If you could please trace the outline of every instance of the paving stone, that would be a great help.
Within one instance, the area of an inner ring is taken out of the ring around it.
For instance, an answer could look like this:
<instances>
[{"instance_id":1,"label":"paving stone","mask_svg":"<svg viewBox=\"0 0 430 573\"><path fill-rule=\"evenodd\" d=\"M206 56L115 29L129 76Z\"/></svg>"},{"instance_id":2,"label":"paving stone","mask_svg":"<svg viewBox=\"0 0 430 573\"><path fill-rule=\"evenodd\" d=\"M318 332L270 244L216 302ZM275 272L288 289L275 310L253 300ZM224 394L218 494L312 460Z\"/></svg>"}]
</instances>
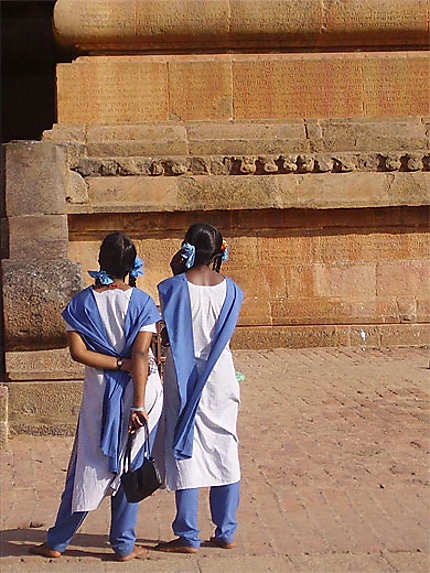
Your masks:
<instances>
[{"instance_id":1,"label":"paving stone","mask_svg":"<svg viewBox=\"0 0 430 573\"><path fill-rule=\"evenodd\" d=\"M428 533L430 511L427 474L429 446L426 419L419 417L428 403L428 351L423 348L357 349L310 348L235 352L236 368L244 374L239 431L241 441L242 491L238 520L237 547L232 551L224 551L204 543L198 555L165 555L150 551L148 558L127 564L127 571L167 573L257 572L340 573L423 573L428 570ZM60 573L79 570L110 571L117 570L107 539L110 515L109 500L105 500L97 512L91 512L61 560L50 562L29 554L28 547L43 541L54 520L65 479L68 457L74 440L69 437L39 437L20 435L11 438L9 452L0 452L2 559L0 566L2 573L56 571ZM140 505L137 531L138 543L151 550L158 541L172 538L171 523L174 516L174 497L172 493L160 491ZM203 489L200 496L199 522L202 540L208 539L213 530L209 514L207 489Z\"/></svg>"}]
</instances>

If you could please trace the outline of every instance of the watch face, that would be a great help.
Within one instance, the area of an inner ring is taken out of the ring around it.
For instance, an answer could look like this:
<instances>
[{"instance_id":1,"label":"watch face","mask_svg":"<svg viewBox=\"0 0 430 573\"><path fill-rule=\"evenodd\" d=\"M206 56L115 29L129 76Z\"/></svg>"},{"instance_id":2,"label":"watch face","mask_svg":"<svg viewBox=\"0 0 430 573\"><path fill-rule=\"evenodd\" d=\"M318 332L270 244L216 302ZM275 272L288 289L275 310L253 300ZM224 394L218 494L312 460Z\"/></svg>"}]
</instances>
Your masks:
<instances>
[{"instance_id":1,"label":"watch face","mask_svg":"<svg viewBox=\"0 0 430 573\"><path fill-rule=\"evenodd\" d=\"M123 364L123 360L119 359L118 358L117 363L118 368L121 368Z\"/></svg>"}]
</instances>

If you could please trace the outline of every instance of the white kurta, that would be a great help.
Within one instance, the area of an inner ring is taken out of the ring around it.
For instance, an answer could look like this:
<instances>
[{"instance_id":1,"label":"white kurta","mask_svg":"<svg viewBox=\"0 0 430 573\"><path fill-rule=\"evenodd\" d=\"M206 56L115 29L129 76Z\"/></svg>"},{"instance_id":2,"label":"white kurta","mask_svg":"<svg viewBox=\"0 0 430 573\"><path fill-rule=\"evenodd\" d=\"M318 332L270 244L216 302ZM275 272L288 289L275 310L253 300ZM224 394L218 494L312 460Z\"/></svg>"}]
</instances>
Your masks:
<instances>
[{"instance_id":1,"label":"white kurta","mask_svg":"<svg viewBox=\"0 0 430 573\"><path fill-rule=\"evenodd\" d=\"M76 466L72 504L72 511L87 511L96 509L104 497L116 492L120 484L120 478L109 471L108 458L101 452L100 443L105 382L102 370L86 366L83 395L74 450L72 456L76 456ZM132 289L128 290L114 289L94 293L101 319L106 329L108 342L120 353L125 344L124 325ZM163 391L160 379L157 371L148 377L145 396L145 404L149 417L149 432L155 426L161 416ZM124 394L124 412L122 433L121 454L122 462L128 436L128 415L133 399L133 384L130 380ZM132 449L132 460L144 443L144 429L138 431ZM144 326L141 331L156 332L155 324ZM67 325L67 330L74 330Z\"/></svg>"},{"instance_id":2,"label":"white kurta","mask_svg":"<svg viewBox=\"0 0 430 573\"><path fill-rule=\"evenodd\" d=\"M240 481L240 470L238 452L238 439L236 429L240 400L239 384L236 379L231 351L228 344L221 354L204 387L195 418L193 454L191 459L179 460L174 459L172 447L174 431L179 409L179 397L173 360L170 350L167 357L164 377L165 431L165 452L166 486L171 490L226 485ZM199 371L201 374L210 351L214 327L226 297L226 281L214 286L199 286L188 282L191 304L195 354Z\"/></svg>"}]
</instances>

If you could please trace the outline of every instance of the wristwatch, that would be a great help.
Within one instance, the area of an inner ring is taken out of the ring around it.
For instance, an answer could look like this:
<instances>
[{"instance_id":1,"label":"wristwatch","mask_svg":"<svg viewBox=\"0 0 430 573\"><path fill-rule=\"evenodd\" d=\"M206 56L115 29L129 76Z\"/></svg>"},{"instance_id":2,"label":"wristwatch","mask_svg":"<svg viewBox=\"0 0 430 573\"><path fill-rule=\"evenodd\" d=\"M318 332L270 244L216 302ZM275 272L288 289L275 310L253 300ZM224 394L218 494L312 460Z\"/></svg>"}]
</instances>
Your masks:
<instances>
[{"instance_id":1,"label":"wristwatch","mask_svg":"<svg viewBox=\"0 0 430 573\"><path fill-rule=\"evenodd\" d=\"M121 358L118 358L117 361L117 369L120 370L121 370L122 366L123 366L124 362Z\"/></svg>"}]
</instances>

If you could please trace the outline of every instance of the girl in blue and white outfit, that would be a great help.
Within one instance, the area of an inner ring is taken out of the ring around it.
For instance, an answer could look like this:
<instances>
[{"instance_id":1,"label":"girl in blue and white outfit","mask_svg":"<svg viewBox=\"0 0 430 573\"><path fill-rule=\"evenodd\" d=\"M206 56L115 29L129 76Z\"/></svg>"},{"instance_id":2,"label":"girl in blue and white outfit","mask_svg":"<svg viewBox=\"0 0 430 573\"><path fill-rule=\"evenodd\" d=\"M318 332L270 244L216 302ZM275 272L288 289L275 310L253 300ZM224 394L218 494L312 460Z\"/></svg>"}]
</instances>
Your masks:
<instances>
[{"instance_id":1,"label":"girl in blue and white outfit","mask_svg":"<svg viewBox=\"0 0 430 573\"><path fill-rule=\"evenodd\" d=\"M181 553L195 553L200 546L199 531L197 523L199 488L210 487L210 504L212 519L217 527L210 541L225 549L233 548L237 525L236 512L239 503L240 473L236 427L240 398L229 342L235 328L243 297L242 291L233 281L218 273L222 261L227 259L227 251L220 232L210 225L201 223L190 226L180 251L172 260L172 269L175 275L159 284L159 294L170 345L166 363L164 381L165 402L164 411L165 433L164 447L166 482L168 489L175 491L177 513L172 527L177 539L157 545L157 550Z\"/></svg>"},{"instance_id":2,"label":"girl in blue and white outfit","mask_svg":"<svg viewBox=\"0 0 430 573\"><path fill-rule=\"evenodd\" d=\"M70 301L63 314L66 324L69 347L73 358L86 366L83 396L75 441L69 465L65 488L55 524L48 532L47 542L34 548L33 552L51 558L60 557L89 511L96 509L105 496L111 496L111 519L110 542L118 561L127 561L141 555L143 551L134 546L138 504L127 502L120 480L124 467L124 454L129 433L135 433L132 450L132 469L142 464L143 455L144 430L138 431L144 423L148 423L151 447L162 410L162 385L150 348L150 342L160 316L154 302L149 295L135 287L136 277L142 273L142 262L136 255L136 249L131 240L122 233L116 232L108 235L101 245L99 256L100 271L88 272L95 280L95 284L79 293ZM128 274L129 285L124 282Z\"/></svg>"}]
</instances>

